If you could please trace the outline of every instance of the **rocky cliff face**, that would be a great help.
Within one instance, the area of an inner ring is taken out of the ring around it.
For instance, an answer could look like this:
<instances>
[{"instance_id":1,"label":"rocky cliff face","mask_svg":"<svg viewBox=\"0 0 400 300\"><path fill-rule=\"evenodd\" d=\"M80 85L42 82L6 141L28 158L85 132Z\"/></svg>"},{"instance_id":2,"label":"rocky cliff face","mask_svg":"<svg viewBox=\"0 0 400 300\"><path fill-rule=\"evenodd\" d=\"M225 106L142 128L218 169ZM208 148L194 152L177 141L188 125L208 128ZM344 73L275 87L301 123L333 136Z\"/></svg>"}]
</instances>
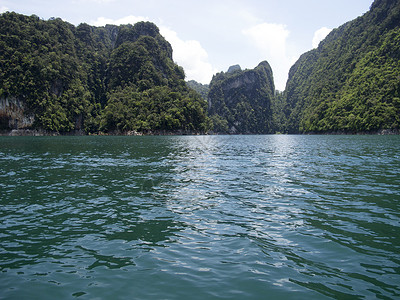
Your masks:
<instances>
[{"instance_id":1,"label":"rocky cliff face","mask_svg":"<svg viewBox=\"0 0 400 300\"><path fill-rule=\"evenodd\" d=\"M24 101L18 99L13 97L0 97L0 130L19 129L24 129L31 128L33 124L34 120L34 115L26 112Z\"/></svg>"},{"instance_id":2,"label":"rocky cliff face","mask_svg":"<svg viewBox=\"0 0 400 300\"><path fill-rule=\"evenodd\" d=\"M238 67L229 68L230 72L226 73L222 72L215 75L210 84L210 89L208 97L209 113L214 123L214 131L222 133L237 133L241 134L262 133L268 133L272 132L272 116L271 105L274 95L274 85L272 71L267 61L265 61L258 65L255 69L242 71Z\"/></svg>"},{"instance_id":3,"label":"rocky cliff face","mask_svg":"<svg viewBox=\"0 0 400 300\"><path fill-rule=\"evenodd\" d=\"M241 71L241 69L240 65L237 64L237 65L230 66L227 72L228 73L232 73L236 71Z\"/></svg>"},{"instance_id":4,"label":"rocky cliff face","mask_svg":"<svg viewBox=\"0 0 400 300\"><path fill-rule=\"evenodd\" d=\"M206 103L193 91L187 87L184 80L185 76L183 69L174 63L172 56L172 46L160 34L156 25L149 22L140 22L134 25L96 27L85 24L75 26L57 18L46 21L36 16L25 16L20 14L7 12L0 15L0 130L7 130L28 128L50 132L67 133L85 132L90 133L114 131L124 132L129 131L181 130L204 131L206 124Z\"/></svg>"}]
</instances>

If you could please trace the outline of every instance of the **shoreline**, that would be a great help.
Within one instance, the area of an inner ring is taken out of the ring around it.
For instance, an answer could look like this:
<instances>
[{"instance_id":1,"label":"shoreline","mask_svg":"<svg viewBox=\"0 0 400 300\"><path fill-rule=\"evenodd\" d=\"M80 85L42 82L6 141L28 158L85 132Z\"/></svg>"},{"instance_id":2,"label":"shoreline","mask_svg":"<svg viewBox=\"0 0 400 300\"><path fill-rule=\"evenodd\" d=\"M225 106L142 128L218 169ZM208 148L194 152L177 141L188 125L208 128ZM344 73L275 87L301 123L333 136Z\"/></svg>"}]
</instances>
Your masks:
<instances>
[{"instance_id":1,"label":"shoreline","mask_svg":"<svg viewBox=\"0 0 400 300\"><path fill-rule=\"evenodd\" d=\"M91 133L87 134L83 131L79 130L68 132L55 132L38 129L13 129L11 130L4 130L0 131L0 136L162 136L185 135L193 135L191 136L200 135L264 135L262 134L251 133L245 134L235 134L208 132L187 131L183 130L173 131L159 130L143 132L131 131L122 132L120 131L115 131L106 133L104 132ZM301 135L400 135L400 129L380 129L372 131L352 132L339 131L331 132L317 132L295 133L290 133L288 134ZM285 135L288 133L271 133L271 135Z\"/></svg>"},{"instance_id":2,"label":"shoreline","mask_svg":"<svg viewBox=\"0 0 400 300\"><path fill-rule=\"evenodd\" d=\"M173 131L159 130L143 132L131 131L122 132L120 131L104 132L90 133L88 134L81 130L79 130L68 132L56 132L48 131L40 129L14 129L10 130L4 130L0 131L0 136L157 136L180 135L210 135L210 133L205 132L187 131L183 130Z\"/></svg>"},{"instance_id":3,"label":"shoreline","mask_svg":"<svg viewBox=\"0 0 400 300\"><path fill-rule=\"evenodd\" d=\"M358 132L354 131L349 132L343 131L339 131L319 132L311 132L303 133L301 134L308 135L400 135L400 129L377 129L379 130L363 131Z\"/></svg>"}]
</instances>

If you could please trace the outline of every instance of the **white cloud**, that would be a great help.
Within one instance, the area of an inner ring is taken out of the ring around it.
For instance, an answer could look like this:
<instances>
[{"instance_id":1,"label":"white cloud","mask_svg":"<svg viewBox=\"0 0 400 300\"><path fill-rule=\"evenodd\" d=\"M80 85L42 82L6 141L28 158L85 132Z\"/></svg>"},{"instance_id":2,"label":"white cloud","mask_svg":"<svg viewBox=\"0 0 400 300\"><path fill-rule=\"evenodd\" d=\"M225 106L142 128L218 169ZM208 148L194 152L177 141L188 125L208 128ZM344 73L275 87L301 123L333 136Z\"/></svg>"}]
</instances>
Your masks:
<instances>
[{"instance_id":1,"label":"white cloud","mask_svg":"<svg viewBox=\"0 0 400 300\"><path fill-rule=\"evenodd\" d=\"M217 71L208 61L208 55L207 51L203 48L199 42L195 40L183 40L179 38L176 32L166 27L160 27L161 34L172 44L174 60L180 65L184 68L187 77L187 81L193 79L201 83L206 84L210 82L212 77Z\"/></svg>"},{"instance_id":2,"label":"white cloud","mask_svg":"<svg viewBox=\"0 0 400 300\"><path fill-rule=\"evenodd\" d=\"M250 39L260 52L262 60L267 60L273 69L276 88L280 90L284 90L289 69L297 59L297 57L290 57L287 53L287 40L290 33L284 24L262 23L242 31L242 33Z\"/></svg>"},{"instance_id":3,"label":"white cloud","mask_svg":"<svg viewBox=\"0 0 400 300\"><path fill-rule=\"evenodd\" d=\"M184 68L187 80L195 80L206 85L210 82L212 77L217 71L208 61L208 53L197 40L181 40L176 32L164 26L160 26L160 32L172 46L173 50L173 58L176 63ZM90 22L93 26L103 26L107 24L121 25L122 24L134 24L141 21L148 21L148 17L136 16L131 15L120 19L115 20L107 18L101 17Z\"/></svg>"},{"instance_id":4,"label":"white cloud","mask_svg":"<svg viewBox=\"0 0 400 300\"><path fill-rule=\"evenodd\" d=\"M287 30L285 25L279 24L262 23L248 29L242 31L245 35L250 37L259 48L264 51L271 56L277 56L284 55L286 48L286 40L289 35L289 31Z\"/></svg>"},{"instance_id":5,"label":"white cloud","mask_svg":"<svg viewBox=\"0 0 400 300\"><path fill-rule=\"evenodd\" d=\"M326 27L323 27L315 31L312 41L312 46L313 48L317 48L319 44L319 43L333 30Z\"/></svg>"},{"instance_id":6,"label":"white cloud","mask_svg":"<svg viewBox=\"0 0 400 300\"><path fill-rule=\"evenodd\" d=\"M114 0L90 0L88 1L93 1L93 2L102 4L105 3L111 3L116 1Z\"/></svg>"},{"instance_id":7,"label":"white cloud","mask_svg":"<svg viewBox=\"0 0 400 300\"><path fill-rule=\"evenodd\" d=\"M128 16L115 20L103 17L100 17L95 20L93 20L89 23L92 25L97 26L104 26L108 24L120 25L127 24L134 24L141 21L148 21L148 19L147 17L139 16L135 16L129 15L131 16Z\"/></svg>"},{"instance_id":8,"label":"white cloud","mask_svg":"<svg viewBox=\"0 0 400 300\"><path fill-rule=\"evenodd\" d=\"M3 13L9 11L9 9L7 7L3 6L1 6L0 9L0 13Z\"/></svg>"},{"instance_id":9,"label":"white cloud","mask_svg":"<svg viewBox=\"0 0 400 300\"><path fill-rule=\"evenodd\" d=\"M105 4L114 2L117 0L76 0L73 2L92 2L100 4Z\"/></svg>"}]
</instances>

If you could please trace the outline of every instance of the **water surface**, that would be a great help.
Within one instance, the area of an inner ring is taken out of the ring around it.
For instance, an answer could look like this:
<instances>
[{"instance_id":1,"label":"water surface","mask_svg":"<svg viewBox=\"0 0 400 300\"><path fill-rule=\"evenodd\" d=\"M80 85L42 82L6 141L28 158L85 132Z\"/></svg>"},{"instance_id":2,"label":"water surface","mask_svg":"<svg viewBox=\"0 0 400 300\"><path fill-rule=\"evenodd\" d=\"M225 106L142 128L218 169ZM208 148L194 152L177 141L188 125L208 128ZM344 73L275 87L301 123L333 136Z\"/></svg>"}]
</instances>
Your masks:
<instances>
[{"instance_id":1,"label":"water surface","mask_svg":"<svg viewBox=\"0 0 400 300\"><path fill-rule=\"evenodd\" d=\"M0 137L0 298L9 299L247 299L399 299L400 292L400 136L297 136L275 135L269 136L70 137Z\"/></svg>"}]
</instances>

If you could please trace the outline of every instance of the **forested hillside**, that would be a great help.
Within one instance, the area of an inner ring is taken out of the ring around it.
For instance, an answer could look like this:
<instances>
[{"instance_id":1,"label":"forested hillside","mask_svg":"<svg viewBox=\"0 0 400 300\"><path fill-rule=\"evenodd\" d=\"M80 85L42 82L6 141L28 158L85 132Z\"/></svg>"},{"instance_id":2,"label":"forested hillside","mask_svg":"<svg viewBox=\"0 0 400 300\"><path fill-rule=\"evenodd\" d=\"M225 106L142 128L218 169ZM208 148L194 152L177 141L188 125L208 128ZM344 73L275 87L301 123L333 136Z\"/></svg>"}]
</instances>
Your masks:
<instances>
[{"instance_id":1,"label":"forested hillside","mask_svg":"<svg viewBox=\"0 0 400 300\"><path fill-rule=\"evenodd\" d=\"M221 133L238 133L242 134L255 133L259 134L273 132L271 103L274 97L274 84L272 72L270 65L265 61L259 64L255 69L242 71L238 66L229 69L227 73L222 72L215 75L210 84L210 89L208 95L209 113L214 125L214 132Z\"/></svg>"},{"instance_id":2,"label":"forested hillside","mask_svg":"<svg viewBox=\"0 0 400 300\"><path fill-rule=\"evenodd\" d=\"M26 16L15 13L5 13L0 16L0 129L32 128L58 132L79 131L89 133L101 131L106 132L119 132L136 131L140 132L171 131L203 132L207 129L206 102L194 91L186 86L184 70L173 62L171 45L160 35L158 28L150 22L140 22L134 25L95 27L83 24L76 27L59 19L42 20L36 16Z\"/></svg>"},{"instance_id":3,"label":"forested hillside","mask_svg":"<svg viewBox=\"0 0 400 300\"><path fill-rule=\"evenodd\" d=\"M362 16L335 29L315 49L303 54L290 70L284 93L275 93L272 71L266 60L252 70L241 70L239 64L215 75L209 85L202 85L193 81L185 82L184 70L173 62L171 45L161 36L156 25L149 22L140 22L134 25L96 27L85 24L74 26L60 19L43 20L36 16L26 16L15 13L0 14L0 130L23 129L35 129L63 133L77 132L82 133L193 133L206 132L238 134L258 133L345 133L389 131L400 132L400 1L386 0L375 0L369 11Z\"/></svg>"},{"instance_id":4,"label":"forested hillside","mask_svg":"<svg viewBox=\"0 0 400 300\"><path fill-rule=\"evenodd\" d=\"M209 85L207 84L202 84L194 80L189 80L191 81L187 81L187 85L194 90L200 94L205 101L207 101L209 90Z\"/></svg>"},{"instance_id":5,"label":"forested hillside","mask_svg":"<svg viewBox=\"0 0 400 300\"><path fill-rule=\"evenodd\" d=\"M318 48L304 54L300 58L290 70L289 77L283 99L283 120L279 120L280 130L288 133L307 132L373 132L383 129L399 129L400 125L400 1L386 0L376 0L366 14L332 31L325 40L321 42Z\"/></svg>"}]
</instances>

